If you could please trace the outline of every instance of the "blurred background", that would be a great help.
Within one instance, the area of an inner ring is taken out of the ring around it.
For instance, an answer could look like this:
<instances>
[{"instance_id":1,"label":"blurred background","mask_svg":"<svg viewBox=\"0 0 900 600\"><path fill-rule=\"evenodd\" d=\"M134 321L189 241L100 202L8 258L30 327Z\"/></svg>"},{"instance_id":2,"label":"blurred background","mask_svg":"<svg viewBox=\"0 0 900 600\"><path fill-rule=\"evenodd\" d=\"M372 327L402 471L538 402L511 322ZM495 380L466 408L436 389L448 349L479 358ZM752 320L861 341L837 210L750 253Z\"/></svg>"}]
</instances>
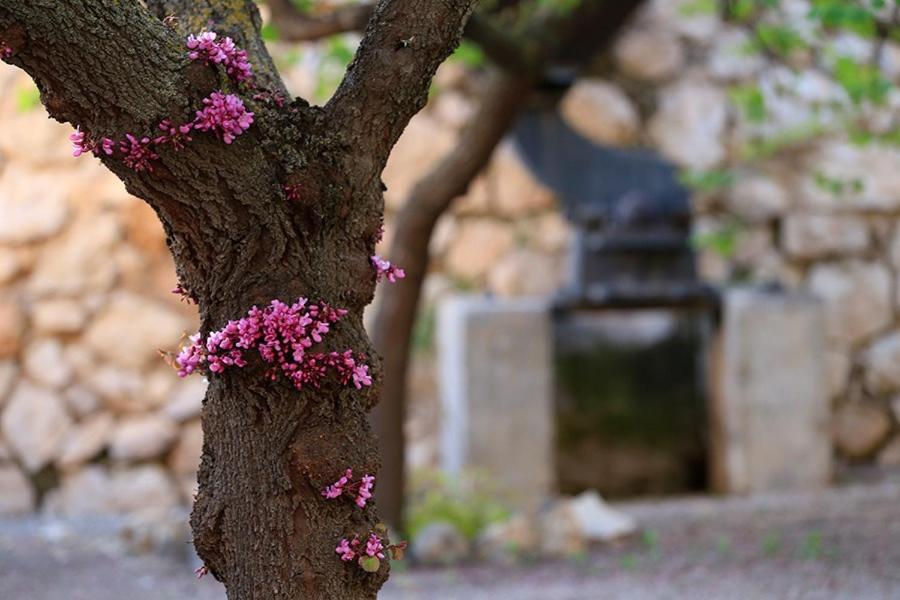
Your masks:
<instances>
[{"instance_id":1,"label":"blurred background","mask_svg":"<svg viewBox=\"0 0 900 600\"><path fill-rule=\"evenodd\" d=\"M455 55L437 73L429 103L405 131L385 170L386 232L379 251L413 275L395 288L380 290L367 321L387 361L386 399L374 422L387 441L378 505L412 543L411 568L397 566L384 598L516 597L520 598L683 597L900 597L900 246L900 26L895 2L776 0L655 0L614 3L600 21L552 31L540 21L572 2L489 2ZM198 377L180 380L160 356L197 328L197 310L169 292L177 283L161 226L151 211L93 158L72 159L68 127L48 120L33 83L19 70L0 64L0 598L220 598L216 582L191 580L195 561L186 524L203 439L199 418L205 382ZM261 2L267 41L292 92L317 104L327 101L352 57L366 6L355 3ZM540 77L520 77L502 32L530 33L542 59ZM435 189L434 180L456 182L463 194ZM423 218L435 226L424 233L413 226Z\"/></svg>"}]
</instances>

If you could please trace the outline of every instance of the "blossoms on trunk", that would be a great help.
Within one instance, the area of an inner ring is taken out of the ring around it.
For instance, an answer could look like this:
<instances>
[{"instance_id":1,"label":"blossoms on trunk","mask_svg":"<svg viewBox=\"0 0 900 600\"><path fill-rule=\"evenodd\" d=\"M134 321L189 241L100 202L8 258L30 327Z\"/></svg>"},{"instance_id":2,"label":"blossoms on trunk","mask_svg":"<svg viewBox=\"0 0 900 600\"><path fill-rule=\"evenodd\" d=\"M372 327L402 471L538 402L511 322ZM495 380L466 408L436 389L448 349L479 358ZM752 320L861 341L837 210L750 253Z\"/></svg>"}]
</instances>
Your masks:
<instances>
[{"instance_id":1,"label":"blossoms on trunk","mask_svg":"<svg viewBox=\"0 0 900 600\"><path fill-rule=\"evenodd\" d=\"M265 363L272 365L266 372L266 377L272 380L286 378L299 390L306 386L319 387L329 373L334 375L343 386L351 383L358 389L373 384L368 368L361 357L350 349L343 352L309 352L314 345L321 343L333 324L339 321L347 312L342 309L335 309L325 304L309 304L306 298L300 298L292 306L275 299L264 310L254 306L245 317L228 322L224 328L212 333L204 340L199 333L189 338L191 343L182 349L176 360L179 376L184 377L198 370L207 370L213 373L221 373L230 368L241 368L247 365L247 354L254 350Z\"/></svg>"},{"instance_id":2,"label":"blossoms on trunk","mask_svg":"<svg viewBox=\"0 0 900 600\"><path fill-rule=\"evenodd\" d=\"M348 468L343 476L334 483L325 488L322 492L322 496L328 499L333 499L338 498L343 495L348 495L354 497L354 503L360 508L365 508L367 502L372 496L372 490L374 486L375 477L368 474L364 475L360 481L354 483L352 469Z\"/></svg>"}]
</instances>

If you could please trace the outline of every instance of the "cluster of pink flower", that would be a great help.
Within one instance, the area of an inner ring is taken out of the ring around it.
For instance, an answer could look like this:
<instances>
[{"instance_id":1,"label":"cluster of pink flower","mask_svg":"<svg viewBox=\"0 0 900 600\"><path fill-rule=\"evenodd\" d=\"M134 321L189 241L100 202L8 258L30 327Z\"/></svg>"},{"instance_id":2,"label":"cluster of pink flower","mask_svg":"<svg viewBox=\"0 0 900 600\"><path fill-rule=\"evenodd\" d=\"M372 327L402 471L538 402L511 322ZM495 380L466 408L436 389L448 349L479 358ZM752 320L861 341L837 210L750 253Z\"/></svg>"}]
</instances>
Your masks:
<instances>
[{"instance_id":1,"label":"cluster of pink flower","mask_svg":"<svg viewBox=\"0 0 900 600\"><path fill-rule=\"evenodd\" d=\"M12 49L4 42L0 40L0 60L6 59L11 57L13 53Z\"/></svg>"},{"instance_id":2,"label":"cluster of pink flower","mask_svg":"<svg viewBox=\"0 0 900 600\"><path fill-rule=\"evenodd\" d=\"M255 348L264 362L274 365L266 374L270 379L275 380L282 376L290 380L298 390L306 386L318 387L329 372L335 373L343 386L352 383L357 389L373 384L367 365L353 351L322 353L309 353L309 348L320 342L334 324L346 314L345 310L332 308L326 305L308 304L306 299L301 298L291 306L275 299L264 310L254 306L243 319L228 322L224 328L209 335L205 341L201 339L199 333L189 338L190 344L182 349L176 360L179 376L184 377L203 368L219 374L229 367L242 367L247 365L244 352Z\"/></svg>"},{"instance_id":3,"label":"cluster of pink flower","mask_svg":"<svg viewBox=\"0 0 900 600\"><path fill-rule=\"evenodd\" d=\"M153 162L159 158L158 147L168 144L176 151L183 149L185 145L193 140L190 134L192 130L211 131L219 135L224 142L229 144L253 123L253 112L248 112L239 96L215 92L203 100L205 108L196 112L196 119L192 122L176 125L168 119L161 120L158 127L163 132L156 137L144 136L138 137L130 133L125 133L125 139L119 142L117 147L115 140L108 138L96 141L78 127L69 137L73 145L73 156L77 157L89 152L97 156L103 153L111 157L117 149L123 156L123 163L136 171L153 171Z\"/></svg>"},{"instance_id":4,"label":"cluster of pink flower","mask_svg":"<svg viewBox=\"0 0 900 600\"><path fill-rule=\"evenodd\" d=\"M343 476L333 484L328 486L322 491L322 495L328 499L334 499L346 494L353 497L356 505L360 508L364 508L367 502L372 496L372 488L374 487L375 477L366 473L359 482L354 482L352 469L348 468Z\"/></svg>"},{"instance_id":5,"label":"cluster of pink flower","mask_svg":"<svg viewBox=\"0 0 900 600\"><path fill-rule=\"evenodd\" d=\"M192 293L180 284L175 287L170 292L179 296L181 301L190 304L198 304Z\"/></svg>"},{"instance_id":6,"label":"cluster of pink flower","mask_svg":"<svg viewBox=\"0 0 900 600\"><path fill-rule=\"evenodd\" d=\"M374 255L370 257L371 262L376 270L376 280L387 279L390 283L395 283L396 281L405 277L405 271L377 255Z\"/></svg>"},{"instance_id":7,"label":"cluster of pink flower","mask_svg":"<svg viewBox=\"0 0 900 600\"><path fill-rule=\"evenodd\" d=\"M301 193L301 184L286 184L282 186L282 188L284 194L287 199L292 202L297 202L302 198Z\"/></svg>"},{"instance_id":8,"label":"cluster of pink flower","mask_svg":"<svg viewBox=\"0 0 900 600\"><path fill-rule=\"evenodd\" d=\"M209 97L203 99L204 108L196 113L194 124L195 128L202 131L212 131L221 137L226 144L231 144L234 139L250 127L253 122L254 113L247 111L243 102L238 96L231 94L227 95L217 91L212 93Z\"/></svg>"},{"instance_id":9,"label":"cluster of pink flower","mask_svg":"<svg viewBox=\"0 0 900 600\"><path fill-rule=\"evenodd\" d=\"M376 533L371 533L368 538L365 544L365 548L361 548L362 542L358 536L354 535L352 541L345 538L341 539L335 551L338 553L343 561L348 562L353 560L359 556L369 556L381 559L385 558L384 551L385 549L381 538Z\"/></svg>"},{"instance_id":10,"label":"cluster of pink flower","mask_svg":"<svg viewBox=\"0 0 900 600\"><path fill-rule=\"evenodd\" d=\"M237 47L229 36L219 41L215 32L205 31L197 35L190 35L186 43L189 50L189 59L194 60L202 59L209 63L220 64L224 66L228 75L237 82L244 82L253 78L252 68L246 51Z\"/></svg>"}]
</instances>

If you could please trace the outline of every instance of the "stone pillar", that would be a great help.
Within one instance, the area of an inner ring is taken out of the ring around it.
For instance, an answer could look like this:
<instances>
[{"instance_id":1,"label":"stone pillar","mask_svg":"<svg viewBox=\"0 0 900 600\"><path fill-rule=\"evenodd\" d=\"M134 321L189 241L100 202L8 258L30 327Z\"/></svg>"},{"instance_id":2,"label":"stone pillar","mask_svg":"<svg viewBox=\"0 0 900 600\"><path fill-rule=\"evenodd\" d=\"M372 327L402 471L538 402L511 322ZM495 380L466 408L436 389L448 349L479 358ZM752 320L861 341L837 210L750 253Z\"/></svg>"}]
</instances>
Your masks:
<instances>
[{"instance_id":1,"label":"stone pillar","mask_svg":"<svg viewBox=\"0 0 900 600\"><path fill-rule=\"evenodd\" d=\"M440 307L438 325L442 414L442 463L445 470L454 474L469 469L487 472L512 502L525 505L546 497L554 488L554 426L552 388L552 345L550 312L547 303L539 300L504 300L468 296L448 298Z\"/></svg>"},{"instance_id":2,"label":"stone pillar","mask_svg":"<svg viewBox=\"0 0 900 600\"><path fill-rule=\"evenodd\" d=\"M711 414L712 480L714 489L721 492L749 493L780 489L818 489L829 485L832 473L832 449L829 431L830 411L826 369L824 312L821 303L809 296L737 288L724 293L721 329L713 345Z\"/></svg>"}]
</instances>

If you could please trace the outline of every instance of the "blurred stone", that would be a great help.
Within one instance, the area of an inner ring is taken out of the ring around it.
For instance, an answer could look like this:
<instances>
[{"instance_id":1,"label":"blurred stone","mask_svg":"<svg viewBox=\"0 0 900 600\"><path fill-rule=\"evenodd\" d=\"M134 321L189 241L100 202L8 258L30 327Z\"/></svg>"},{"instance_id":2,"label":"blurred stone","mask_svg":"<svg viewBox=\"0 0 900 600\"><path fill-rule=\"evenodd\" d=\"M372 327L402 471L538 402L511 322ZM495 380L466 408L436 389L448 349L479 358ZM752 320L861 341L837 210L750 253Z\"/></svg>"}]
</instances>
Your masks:
<instances>
[{"instance_id":1,"label":"blurred stone","mask_svg":"<svg viewBox=\"0 0 900 600\"><path fill-rule=\"evenodd\" d=\"M91 415L99 409L100 405L100 400L97 395L81 385L76 384L67 388L63 394L65 401L71 412L81 418Z\"/></svg>"},{"instance_id":2,"label":"blurred stone","mask_svg":"<svg viewBox=\"0 0 900 600\"><path fill-rule=\"evenodd\" d=\"M411 120L393 149L383 173L383 179L387 187L385 194L386 207L392 210L400 210L416 182L440 161L455 143L455 136L431 117L421 112Z\"/></svg>"},{"instance_id":3,"label":"blurred stone","mask_svg":"<svg viewBox=\"0 0 900 600\"><path fill-rule=\"evenodd\" d=\"M58 233L63 227L69 212L66 197L66 180L50 173L28 169L13 163L6 167L0 176L0 243L11 244L19 244L35 242L48 238ZM5 122L2 130L6 130Z\"/></svg>"},{"instance_id":4,"label":"blurred stone","mask_svg":"<svg viewBox=\"0 0 900 600\"><path fill-rule=\"evenodd\" d=\"M111 258L115 245L121 240L121 229L115 215L108 213L83 215L77 219L63 237L45 246L42 250L28 282L28 289L38 295L72 295L87 292L106 291L114 284L117 270Z\"/></svg>"},{"instance_id":5,"label":"blurred stone","mask_svg":"<svg viewBox=\"0 0 900 600\"><path fill-rule=\"evenodd\" d=\"M659 107L650 122L649 133L662 154L680 166L693 169L710 169L719 164L725 157L724 134L728 116L728 101L722 89L700 80L685 80L661 90Z\"/></svg>"},{"instance_id":6,"label":"blurred stone","mask_svg":"<svg viewBox=\"0 0 900 600\"><path fill-rule=\"evenodd\" d=\"M572 510L565 501L558 501L546 509L540 512L538 525L540 533L539 541L541 554L552 557L570 557L584 553L587 549L587 540L581 530L581 526Z\"/></svg>"},{"instance_id":7,"label":"blurred stone","mask_svg":"<svg viewBox=\"0 0 900 600\"><path fill-rule=\"evenodd\" d=\"M512 504L524 507L534 506L550 495L555 477L554 470L551 333L549 309L543 302L533 300L499 301L476 296L447 298L441 303L438 318L438 335L441 372L440 385L442 412L441 432L443 468L454 474L470 468L488 474L500 492L506 494ZM528 432L528 443L522 443L523 432Z\"/></svg>"},{"instance_id":8,"label":"blurred stone","mask_svg":"<svg viewBox=\"0 0 900 600\"><path fill-rule=\"evenodd\" d=\"M108 407L116 412L141 412L158 407L151 398L144 393L144 380L136 370L124 369L107 366L101 366L87 376L83 381L91 391L101 396Z\"/></svg>"},{"instance_id":9,"label":"blurred stone","mask_svg":"<svg viewBox=\"0 0 900 600\"><path fill-rule=\"evenodd\" d=\"M163 510L153 509L145 509L130 515L125 522L119 532L119 536L128 552L132 554L141 555L153 553L170 557L182 561L188 559L192 537L188 521L190 516L184 508L168 508Z\"/></svg>"},{"instance_id":10,"label":"blurred stone","mask_svg":"<svg viewBox=\"0 0 900 600\"><path fill-rule=\"evenodd\" d=\"M823 141L808 158L809 173L799 186L799 191L806 204L811 207L845 212L849 206L856 210L879 211L895 211L900 208L900 171L897 167L900 162L900 148L879 144L858 145L847 142ZM817 181L816 173L823 174L832 180L842 183L844 188L840 193L835 193Z\"/></svg>"},{"instance_id":11,"label":"blurred stone","mask_svg":"<svg viewBox=\"0 0 900 600\"><path fill-rule=\"evenodd\" d=\"M134 513L144 510L162 511L179 506L180 502L177 489L161 467L157 465L148 465L110 473L103 467L90 465L64 478L61 486L51 494L46 503L47 512L68 517Z\"/></svg>"},{"instance_id":12,"label":"blurred stone","mask_svg":"<svg viewBox=\"0 0 900 600\"><path fill-rule=\"evenodd\" d=\"M751 493L787 489L822 489L830 483L832 472L832 450L828 427L830 403L825 372L824 314L821 303L810 297L739 288L728 291L723 300L723 315L720 337L713 346L711 416L711 468L713 488L721 492Z\"/></svg>"},{"instance_id":13,"label":"blurred stone","mask_svg":"<svg viewBox=\"0 0 900 600\"><path fill-rule=\"evenodd\" d=\"M872 345L863 355L863 364L865 371L865 381L866 387L873 395L885 394L900 391L900 333L894 332L875 341Z\"/></svg>"},{"instance_id":14,"label":"blurred stone","mask_svg":"<svg viewBox=\"0 0 900 600\"><path fill-rule=\"evenodd\" d=\"M445 215L438 220L430 240L428 248L429 254L434 257L442 256L448 249L457 235L458 231L457 221Z\"/></svg>"},{"instance_id":15,"label":"blurred stone","mask_svg":"<svg viewBox=\"0 0 900 600\"><path fill-rule=\"evenodd\" d=\"M26 317L18 302L12 299L0 297L0 359L12 357L16 355L20 349L25 329L26 321Z\"/></svg>"},{"instance_id":16,"label":"blurred stone","mask_svg":"<svg viewBox=\"0 0 900 600\"><path fill-rule=\"evenodd\" d=\"M30 343L24 350L23 363L25 373L35 382L49 388L62 389L72 381L73 371L65 357L61 343L56 338L38 338Z\"/></svg>"},{"instance_id":17,"label":"blurred stone","mask_svg":"<svg viewBox=\"0 0 900 600\"><path fill-rule=\"evenodd\" d=\"M748 48L752 42L751 36L744 30L733 27L727 27L718 32L713 41L713 46L709 53L709 69L712 75L718 78L726 80L741 80L752 76L765 66L765 62L760 54L755 52L748 52Z\"/></svg>"},{"instance_id":18,"label":"blurred stone","mask_svg":"<svg viewBox=\"0 0 900 600\"><path fill-rule=\"evenodd\" d=\"M859 342L888 326L893 319L891 277L887 269L883 265L854 260L814 265L809 278L809 289L825 301L827 334L830 341L846 347Z\"/></svg>"},{"instance_id":19,"label":"blurred stone","mask_svg":"<svg viewBox=\"0 0 900 600\"><path fill-rule=\"evenodd\" d=\"M669 32L642 30L625 31L619 38L614 47L615 57L619 67L626 76L645 81L656 82L672 77L681 71L685 62L685 52L678 38Z\"/></svg>"},{"instance_id":20,"label":"blurred stone","mask_svg":"<svg viewBox=\"0 0 900 600\"><path fill-rule=\"evenodd\" d=\"M4 95L0 100L5 100L0 106L3 116L3 126L0 130L0 149L5 154L33 164L72 163L71 146L67 138L73 130L71 126L53 121L41 106L25 109L14 106L19 93L12 93L14 89L24 93L29 89L34 90L34 84L22 73L8 88L4 88Z\"/></svg>"},{"instance_id":21,"label":"blurred stone","mask_svg":"<svg viewBox=\"0 0 900 600\"><path fill-rule=\"evenodd\" d=\"M561 270L558 261L546 255L528 250L517 250L506 255L490 272L488 279L488 286L491 291L501 297L525 296L543 296L548 295L555 291L561 282Z\"/></svg>"},{"instance_id":22,"label":"blurred stone","mask_svg":"<svg viewBox=\"0 0 900 600\"><path fill-rule=\"evenodd\" d=\"M2 360L0 363L0 408L2 408L9 392L10 392L12 388L18 373L18 369L15 361L11 360Z\"/></svg>"},{"instance_id":23,"label":"blurred stone","mask_svg":"<svg viewBox=\"0 0 900 600\"><path fill-rule=\"evenodd\" d=\"M835 398L844 392L848 381L852 365L849 355L845 352L839 351L826 351L826 358L828 385L831 398Z\"/></svg>"},{"instance_id":24,"label":"blurred stone","mask_svg":"<svg viewBox=\"0 0 900 600\"><path fill-rule=\"evenodd\" d=\"M176 384L181 381L174 369L166 365L162 365L149 373L144 377L145 385L144 393L154 407L166 405L170 399Z\"/></svg>"},{"instance_id":25,"label":"blurred stone","mask_svg":"<svg viewBox=\"0 0 900 600\"><path fill-rule=\"evenodd\" d=\"M457 129L463 127L469 120L474 112L474 108L472 103L464 94L453 92L439 94L435 102L434 111L437 118L443 123Z\"/></svg>"},{"instance_id":26,"label":"blurred stone","mask_svg":"<svg viewBox=\"0 0 900 600\"><path fill-rule=\"evenodd\" d=\"M728 205L729 210L742 219L749 222L757 222L769 220L780 216L785 212L788 206L788 194L782 185L772 178L760 175L739 178L727 195Z\"/></svg>"},{"instance_id":27,"label":"blurred stone","mask_svg":"<svg viewBox=\"0 0 900 600\"><path fill-rule=\"evenodd\" d=\"M68 469L82 464L97 456L107 446L114 423L112 415L108 413L98 413L88 418L69 431L63 444L61 454L57 461L58 466L64 469Z\"/></svg>"},{"instance_id":28,"label":"blurred stone","mask_svg":"<svg viewBox=\"0 0 900 600\"><path fill-rule=\"evenodd\" d=\"M202 410L202 405L208 385L204 377L194 376L178 382L169 402L165 408L165 413L177 422L183 422L199 416Z\"/></svg>"},{"instance_id":29,"label":"blurred stone","mask_svg":"<svg viewBox=\"0 0 900 600\"><path fill-rule=\"evenodd\" d=\"M460 277L471 280L483 277L488 271L513 245L513 235L509 228L496 221L485 219L470 219L461 222L458 234L447 252L445 259L446 267L448 271Z\"/></svg>"},{"instance_id":30,"label":"blurred stone","mask_svg":"<svg viewBox=\"0 0 900 600\"><path fill-rule=\"evenodd\" d=\"M479 536L476 542L476 548L479 559L492 563L510 564L516 561L520 557L536 553L538 549L539 532L537 526L523 514L519 514L506 521L489 525Z\"/></svg>"},{"instance_id":31,"label":"blurred stone","mask_svg":"<svg viewBox=\"0 0 900 600\"><path fill-rule=\"evenodd\" d=\"M563 99L560 108L563 116L570 126L583 136L599 144L616 145L625 145L633 143L637 138L640 126L640 118L637 110L626 94L616 85L602 80L580 79L567 93Z\"/></svg>"},{"instance_id":32,"label":"blurred stone","mask_svg":"<svg viewBox=\"0 0 900 600\"><path fill-rule=\"evenodd\" d=\"M175 347L184 332L186 323L180 316L159 304L125 292L120 292L115 295L109 304L93 321L85 336L88 346L100 357L115 365L127 368L139 368L154 360L159 360L157 353L158 349Z\"/></svg>"},{"instance_id":33,"label":"blurred stone","mask_svg":"<svg viewBox=\"0 0 900 600\"><path fill-rule=\"evenodd\" d=\"M851 402L839 407L835 413L833 420L834 436L838 450L844 455L852 459L858 459L865 458L873 453L883 441L891 429L891 420L885 411L875 404L867 402Z\"/></svg>"},{"instance_id":34,"label":"blurred stone","mask_svg":"<svg viewBox=\"0 0 900 600\"><path fill-rule=\"evenodd\" d=\"M30 482L16 466L11 464L0 464L0 517L19 517L29 514L34 510L35 494Z\"/></svg>"},{"instance_id":35,"label":"blurred stone","mask_svg":"<svg viewBox=\"0 0 900 600\"><path fill-rule=\"evenodd\" d=\"M453 524L446 522L434 522L426 525L417 533L412 543L411 552L416 561L425 565L452 565L457 564L467 558L469 551L469 544L460 531Z\"/></svg>"},{"instance_id":36,"label":"blurred stone","mask_svg":"<svg viewBox=\"0 0 900 600\"><path fill-rule=\"evenodd\" d=\"M55 516L77 517L105 515L112 511L113 503L111 483L107 470L103 467L95 465L89 465L68 475L64 476L59 487L49 493L44 503L45 512Z\"/></svg>"},{"instance_id":37,"label":"blurred stone","mask_svg":"<svg viewBox=\"0 0 900 600\"><path fill-rule=\"evenodd\" d=\"M61 399L54 393L21 380L13 392L2 416L2 430L4 438L16 454L27 471L34 473L57 458L63 439L73 423L65 410Z\"/></svg>"},{"instance_id":38,"label":"blurred stone","mask_svg":"<svg viewBox=\"0 0 900 600\"><path fill-rule=\"evenodd\" d=\"M178 492L173 483L163 468L158 465L146 465L130 469L113 472L110 480L113 509L120 513L132 513L147 509L158 510L163 510L180 505L180 498Z\"/></svg>"},{"instance_id":39,"label":"blurred stone","mask_svg":"<svg viewBox=\"0 0 900 600\"><path fill-rule=\"evenodd\" d=\"M124 418L116 427L112 435L110 446L110 454L112 458L119 460L139 460L155 458L166 452L176 440L178 431L174 422L167 418L157 415L145 415Z\"/></svg>"},{"instance_id":40,"label":"blurred stone","mask_svg":"<svg viewBox=\"0 0 900 600\"><path fill-rule=\"evenodd\" d=\"M37 302L32 308L31 315L33 325L38 333L49 334L68 334L80 332L85 326L87 319L87 312L81 303L65 299L51 299Z\"/></svg>"},{"instance_id":41,"label":"blurred stone","mask_svg":"<svg viewBox=\"0 0 900 600\"><path fill-rule=\"evenodd\" d=\"M561 253L567 249L573 236L572 228L566 220L557 212L551 212L538 218L534 230L533 241L536 248L542 252L553 253Z\"/></svg>"},{"instance_id":42,"label":"blurred stone","mask_svg":"<svg viewBox=\"0 0 900 600\"><path fill-rule=\"evenodd\" d=\"M599 493L593 490L589 490L567 501L567 507L585 539L589 542L608 542L630 536L637 532L637 525L633 518L612 508L604 502Z\"/></svg>"},{"instance_id":43,"label":"blurred stone","mask_svg":"<svg viewBox=\"0 0 900 600\"><path fill-rule=\"evenodd\" d=\"M896 436L879 452L877 461L880 466L887 467L900 467L900 436Z\"/></svg>"},{"instance_id":44,"label":"blurred stone","mask_svg":"<svg viewBox=\"0 0 900 600\"><path fill-rule=\"evenodd\" d=\"M176 443L168 458L169 469L178 477L195 477L199 466L203 447L203 432L201 424L198 420L187 424L181 429Z\"/></svg>"},{"instance_id":45,"label":"blurred stone","mask_svg":"<svg viewBox=\"0 0 900 600\"><path fill-rule=\"evenodd\" d=\"M869 229L864 219L856 217L815 214L795 214L787 217L783 222L782 228L783 242L785 251L795 257L805 259L821 258L830 255L848 256L861 253L869 247Z\"/></svg>"},{"instance_id":46,"label":"blurred stone","mask_svg":"<svg viewBox=\"0 0 900 600\"><path fill-rule=\"evenodd\" d=\"M19 274L22 269L22 264L17 253L10 249L0 248L0 284L5 284L10 282Z\"/></svg>"},{"instance_id":47,"label":"blurred stone","mask_svg":"<svg viewBox=\"0 0 900 600\"><path fill-rule=\"evenodd\" d=\"M495 213L502 217L517 218L530 214L534 214L554 208L556 204L554 194L539 182L535 178L523 163L510 143L506 142L501 144L495 152L487 174L488 196Z\"/></svg>"}]
</instances>

